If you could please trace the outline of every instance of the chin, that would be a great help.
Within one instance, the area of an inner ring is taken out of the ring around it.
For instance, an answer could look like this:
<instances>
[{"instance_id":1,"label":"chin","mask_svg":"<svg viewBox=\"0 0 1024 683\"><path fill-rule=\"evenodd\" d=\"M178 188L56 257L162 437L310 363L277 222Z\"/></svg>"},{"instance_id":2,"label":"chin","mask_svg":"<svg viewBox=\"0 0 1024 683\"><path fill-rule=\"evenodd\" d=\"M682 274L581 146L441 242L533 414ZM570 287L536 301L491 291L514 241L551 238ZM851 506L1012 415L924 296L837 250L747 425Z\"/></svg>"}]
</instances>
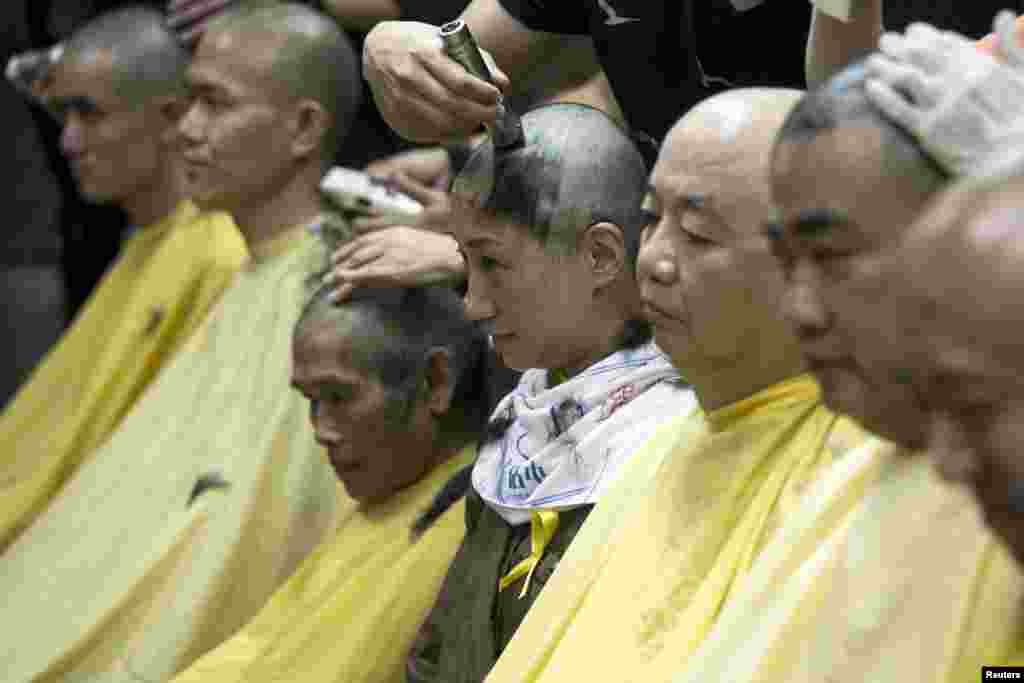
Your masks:
<instances>
[{"instance_id":1,"label":"chin","mask_svg":"<svg viewBox=\"0 0 1024 683\"><path fill-rule=\"evenodd\" d=\"M79 184L78 187L79 192L84 199L90 203L98 205L107 205L117 203L117 199L114 193L110 192L105 192L98 188L88 185Z\"/></svg>"},{"instance_id":2,"label":"chin","mask_svg":"<svg viewBox=\"0 0 1024 683\"><path fill-rule=\"evenodd\" d=\"M221 211L230 212L231 208L225 200L226 198L220 195L214 194L209 194L193 193L190 198L193 203L200 209L204 211Z\"/></svg>"},{"instance_id":3,"label":"chin","mask_svg":"<svg viewBox=\"0 0 1024 683\"><path fill-rule=\"evenodd\" d=\"M542 359L535 354L527 353L520 349L512 348L508 348L511 345L496 343L495 349L505 367L512 370L521 371L537 368L544 367Z\"/></svg>"}]
</instances>

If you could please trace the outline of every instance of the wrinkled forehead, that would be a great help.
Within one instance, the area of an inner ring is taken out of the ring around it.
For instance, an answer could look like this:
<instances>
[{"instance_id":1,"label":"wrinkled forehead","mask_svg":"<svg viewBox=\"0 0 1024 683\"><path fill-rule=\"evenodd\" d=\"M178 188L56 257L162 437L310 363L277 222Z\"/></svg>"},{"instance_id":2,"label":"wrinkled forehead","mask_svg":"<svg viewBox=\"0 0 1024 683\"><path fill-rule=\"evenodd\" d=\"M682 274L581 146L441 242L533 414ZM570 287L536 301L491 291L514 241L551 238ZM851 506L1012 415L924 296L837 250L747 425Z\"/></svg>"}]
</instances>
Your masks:
<instances>
[{"instance_id":1,"label":"wrinkled forehead","mask_svg":"<svg viewBox=\"0 0 1024 683\"><path fill-rule=\"evenodd\" d=\"M897 168L887 169L881 132L877 127L856 125L837 128L818 132L810 139L785 140L776 145L773 151L769 169L774 201L783 211L806 208L812 205L829 204L838 209L855 210L865 196L874 195L876 201L898 201L898 197L887 189L898 183L902 170Z\"/></svg>"},{"instance_id":2,"label":"wrinkled forehead","mask_svg":"<svg viewBox=\"0 0 1024 683\"><path fill-rule=\"evenodd\" d=\"M367 359L371 350L380 344L380 335L388 332L379 326L372 325L368 317L345 306L324 304L316 306L295 328L292 339L292 346L294 363L293 372L297 379L307 378L312 379L331 374L363 374L370 371Z\"/></svg>"}]
</instances>

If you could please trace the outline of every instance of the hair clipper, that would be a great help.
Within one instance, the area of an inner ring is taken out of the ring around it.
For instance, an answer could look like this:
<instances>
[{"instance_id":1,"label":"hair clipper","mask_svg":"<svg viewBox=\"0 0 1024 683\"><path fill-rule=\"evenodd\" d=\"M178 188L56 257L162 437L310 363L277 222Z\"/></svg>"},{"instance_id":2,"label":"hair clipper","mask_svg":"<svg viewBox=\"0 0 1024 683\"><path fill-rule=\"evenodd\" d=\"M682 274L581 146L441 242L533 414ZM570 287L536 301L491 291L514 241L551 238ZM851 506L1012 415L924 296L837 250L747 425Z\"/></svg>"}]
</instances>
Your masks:
<instances>
[{"instance_id":1,"label":"hair clipper","mask_svg":"<svg viewBox=\"0 0 1024 683\"><path fill-rule=\"evenodd\" d=\"M385 216L395 220L396 224L408 224L416 222L423 208L418 201L375 180L364 172L335 166L326 174L320 185L320 192L332 206L347 214L367 216Z\"/></svg>"},{"instance_id":2,"label":"hair clipper","mask_svg":"<svg viewBox=\"0 0 1024 683\"><path fill-rule=\"evenodd\" d=\"M448 55L473 75L494 85L494 79L468 26L461 19L446 23L440 28L439 33ZM498 115L494 124L489 128L496 149L505 149L521 145L524 139L521 118L507 106L503 97L499 95L497 106Z\"/></svg>"}]
</instances>

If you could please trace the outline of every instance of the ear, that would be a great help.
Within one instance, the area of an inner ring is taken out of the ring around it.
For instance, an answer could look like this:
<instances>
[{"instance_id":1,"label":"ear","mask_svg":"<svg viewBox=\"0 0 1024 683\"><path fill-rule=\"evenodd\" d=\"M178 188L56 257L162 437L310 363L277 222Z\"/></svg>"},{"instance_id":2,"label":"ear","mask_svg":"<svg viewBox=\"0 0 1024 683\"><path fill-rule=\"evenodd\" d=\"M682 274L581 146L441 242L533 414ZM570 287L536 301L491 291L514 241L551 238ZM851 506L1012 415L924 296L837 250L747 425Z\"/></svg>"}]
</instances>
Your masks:
<instances>
[{"instance_id":1,"label":"ear","mask_svg":"<svg viewBox=\"0 0 1024 683\"><path fill-rule=\"evenodd\" d=\"M309 99L303 99L296 105L290 125L292 136L292 153L295 158L304 158L320 153L324 138L330 126L330 118L328 112L319 102Z\"/></svg>"},{"instance_id":2,"label":"ear","mask_svg":"<svg viewBox=\"0 0 1024 683\"><path fill-rule=\"evenodd\" d=\"M582 237L580 246L582 254L586 261L586 267L590 270L597 288L603 288L612 284L622 273L626 268L626 250L622 231L617 225L607 222L600 222L588 227Z\"/></svg>"},{"instance_id":3,"label":"ear","mask_svg":"<svg viewBox=\"0 0 1024 683\"><path fill-rule=\"evenodd\" d=\"M452 396L455 388L454 384L456 379L453 374L450 352L446 349L438 347L431 350L428 355L428 359L424 381L428 408L433 416L439 417L447 413L451 405Z\"/></svg>"}]
</instances>

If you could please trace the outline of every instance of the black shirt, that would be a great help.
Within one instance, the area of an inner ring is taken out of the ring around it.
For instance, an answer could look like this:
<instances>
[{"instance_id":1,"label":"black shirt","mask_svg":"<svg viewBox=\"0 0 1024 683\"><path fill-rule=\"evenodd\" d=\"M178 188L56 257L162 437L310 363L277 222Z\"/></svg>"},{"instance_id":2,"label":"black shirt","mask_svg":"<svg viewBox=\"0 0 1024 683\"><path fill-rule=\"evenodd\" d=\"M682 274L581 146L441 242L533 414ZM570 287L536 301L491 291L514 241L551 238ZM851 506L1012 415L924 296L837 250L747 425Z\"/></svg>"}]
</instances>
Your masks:
<instances>
[{"instance_id":1,"label":"black shirt","mask_svg":"<svg viewBox=\"0 0 1024 683\"><path fill-rule=\"evenodd\" d=\"M528 28L554 33L591 36L602 65L630 126L660 140L674 122L694 104L728 87L752 85L802 87L804 52L811 14L810 3L785 0L769 0L745 12L737 12L728 0L702 0L698 2L671 0L499 0L506 10Z\"/></svg>"}]
</instances>

